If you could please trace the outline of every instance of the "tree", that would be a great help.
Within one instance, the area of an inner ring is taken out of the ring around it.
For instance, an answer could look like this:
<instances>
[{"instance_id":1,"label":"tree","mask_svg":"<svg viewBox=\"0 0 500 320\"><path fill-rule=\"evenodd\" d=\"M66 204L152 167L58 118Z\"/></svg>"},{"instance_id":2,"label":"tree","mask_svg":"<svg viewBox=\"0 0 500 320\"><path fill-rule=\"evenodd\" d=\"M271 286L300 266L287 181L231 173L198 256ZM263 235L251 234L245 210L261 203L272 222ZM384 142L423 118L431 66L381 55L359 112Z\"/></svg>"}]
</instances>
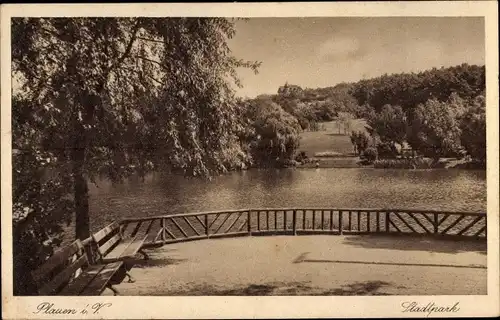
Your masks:
<instances>
[{"instance_id":1,"label":"tree","mask_svg":"<svg viewBox=\"0 0 500 320\"><path fill-rule=\"evenodd\" d=\"M54 208L61 208L61 192L72 190L73 211L76 218L76 238L85 239L90 233L88 194L88 181L103 173L112 180L119 180L137 170L142 174L147 170L168 170L194 176L209 176L214 173L229 170L243 161L244 155L236 134L242 127L236 115L233 83L240 85L236 72L237 67L252 68L255 72L259 64L236 59L231 54L226 41L235 34L232 21L220 18L16 18L12 22L12 64L14 87L12 104L13 112L13 148L22 151L15 158L14 185L29 184L30 178L37 185L40 174L33 175L42 159L49 164L56 179L51 177L28 197L20 189L14 201L14 208L23 208L26 213L15 226L18 240L25 239L19 247L27 247L31 241L43 241L29 230L34 223L44 224L40 230L50 233L44 217L57 215Z\"/></svg>"},{"instance_id":2,"label":"tree","mask_svg":"<svg viewBox=\"0 0 500 320\"><path fill-rule=\"evenodd\" d=\"M429 99L433 98L441 102L447 101L451 94L455 93L463 99L471 101L485 89L485 66L480 66L464 64L453 67L427 70L419 73L405 73L388 75L384 75L380 77L359 81L351 87L350 92L360 105L368 104L373 109L379 113L385 104L401 106L404 112L411 118L411 113L419 104L423 104Z\"/></svg>"},{"instance_id":3,"label":"tree","mask_svg":"<svg viewBox=\"0 0 500 320\"><path fill-rule=\"evenodd\" d=\"M302 88L300 86L296 85L291 85L287 83L284 84L286 85L279 87L278 91L278 95L283 97L290 98L299 98L303 97L304 93Z\"/></svg>"},{"instance_id":4,"label":"tree","mask_svg":"<svg viewBox=\"0 0 500 320\"><path fill-rule=\"evenodd\" d=\"M407 124L406 116L405 114L400 106L385 105L378 113L372 110L372 111L367 118L367 123L370 127L371 133L379 137L382 143L390 145L392 150L396 150L395 143L402 144L406 140Z\"/></svg>"},{"instance_id":5,"label":"tree","mask_svg":"<svg viewBox=\"0 0 500 320\"><path fill-rule=\"evenodd\" d=\"M339 132L340 130L340 124L342 124L344 134L347 134L350 130L352 122L352 116L350 113L342 112L341 112L338 117Z\"/></svg>"},{"instance_id":6,"label":"tree","mask_svg":"<svg viewBox=\"0 0 500 320\"><path fill-rule=\"evenodd\" d=\"M350 139L352 144L354 148L354 152L360 155L365 151L369 144L369 138L365 132L359 131L352 131L350 135Z\"/></svg>"},{"instance_id":7,"label":"tree","mask_svg":"<svg viewBox=\"0 0 500 320\"><path fill-rule=\"evenodd\" d=\"M474 103L466 112L462 117L461 128L462 133L460 139L462 144L470 156L476 160L485 163L486 159L486 108L484 95L480 95L475 99Z\"/></svg>"},{"instance_id":8,"label":"tree","mask_svg":"<svg viewBox=\"0 0 500 320\"><path fill-rule=\"evenodd\" d=\"M451 156L456 156L461 150L460 138L461 134L460 123L460 119L465 110L462 100L455 95L453 95L448 102L440 102L436 99L430 99L424 104L417 106L409 131L408 137L408 141L412 148L427 156L434 158L437 161L440 157Z\"/></svg>"},{"instance_id":9,"label":"tree","mask_svg":"<svg viewBox=\"0 0 500 320\"><path fill-rule=\"evenodd\" d=\"M355 156L357 154L358 154L357 146L357 142L356 144L358 138L357 135L358 133L356 131L352 131L349 137L350 137L350 140L353 146Z\"/></svg>"},{"instance_id":10,"label":"tree","mask_svg":"<svg viewBox=\"0 0 500 320\"><path fill-rule=\"evenodd\" d=\"M299 124L296 118L285 111L277 104L271 100L267 99L254 99L246 102L244 107L246 111L245 117L251 120L252 135L248 140L250 153L254 162L261 167L274 166L283 166L293 159L294 153L298 149L301 129Z\"/></svg>"}]
</instances>

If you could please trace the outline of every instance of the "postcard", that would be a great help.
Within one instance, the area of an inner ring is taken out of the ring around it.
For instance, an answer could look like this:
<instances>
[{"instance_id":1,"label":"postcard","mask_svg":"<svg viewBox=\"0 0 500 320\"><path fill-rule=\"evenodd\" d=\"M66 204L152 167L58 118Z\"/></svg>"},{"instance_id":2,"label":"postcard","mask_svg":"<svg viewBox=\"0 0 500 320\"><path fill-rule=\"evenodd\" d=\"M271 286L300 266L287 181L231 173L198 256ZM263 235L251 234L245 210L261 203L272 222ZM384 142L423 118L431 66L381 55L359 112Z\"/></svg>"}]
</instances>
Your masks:
<instances>
[{"instance_id":1,"label":"postcard","mask_svg":"<svg viewBox=\"0 0 500 320\"><path fill-rule=\"evenodd\" d=\"M5 319L142 319L420 317L499 316L499 286L498 5L492 1L419 2L90 4L13 4L1 6L2 116L2 314Z\"/></svg>"}]
</instances>

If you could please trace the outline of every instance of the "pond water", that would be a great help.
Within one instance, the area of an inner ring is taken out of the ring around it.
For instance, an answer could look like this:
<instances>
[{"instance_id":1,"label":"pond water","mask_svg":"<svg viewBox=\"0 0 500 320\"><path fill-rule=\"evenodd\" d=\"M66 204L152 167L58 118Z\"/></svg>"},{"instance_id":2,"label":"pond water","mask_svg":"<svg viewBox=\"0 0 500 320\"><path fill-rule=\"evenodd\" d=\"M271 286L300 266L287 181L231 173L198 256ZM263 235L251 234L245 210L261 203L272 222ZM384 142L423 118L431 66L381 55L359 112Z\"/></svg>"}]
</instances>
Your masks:
<instances>
[{"instance_id":1,"label":"pond water","mask_svg":"<svg viewBox=\"0 0 500 320\"><path fill-rule=\"evenodd\" d=\"M434 209L460 211L486 211L486 172L470 170L411 170L358 168L354 169L323 168L319 169L299 169L251 170L233 173L216 177L211 181L156 174L147 176L144 182L139 179L131 179L122 184L114 185L108 181L104 180L90 186L91 224L93 231L114 220L128 217L149 216L176 213L248 208L307 207L343 208L360 207L411 209Z\"/></svg>"}]
</instances>

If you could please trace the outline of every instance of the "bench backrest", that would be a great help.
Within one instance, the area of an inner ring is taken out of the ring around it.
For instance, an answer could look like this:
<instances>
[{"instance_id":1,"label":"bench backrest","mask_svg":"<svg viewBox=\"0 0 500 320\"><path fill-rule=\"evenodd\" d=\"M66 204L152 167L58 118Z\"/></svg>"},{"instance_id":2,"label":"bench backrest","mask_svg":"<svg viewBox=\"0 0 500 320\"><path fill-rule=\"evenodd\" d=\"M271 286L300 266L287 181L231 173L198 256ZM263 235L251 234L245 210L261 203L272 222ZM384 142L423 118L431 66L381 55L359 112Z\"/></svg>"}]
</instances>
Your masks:
<instances>
[{"instance_id":1,"label":"bench backrest","mask_svg":"<svg viewBox=\"0 0 500 320\"><path fill-rule=\"evenodd\" d=\"M121 229L119 225L115 222L114 222L99 231L92 236L95 243L97 247L98 252L101 258L106 256L122 239Z\"/></svg>"},{"instance_id":2,"label":"bench backrest","mask_svg":"<svg viewBox=\"0 0 500 320\"><path fill-rule=\"evenodd\" d=\"M72 244L57 251L39 268L31 273L37 285L39 295L52 295L56 294L70 282L80 269L86 268L89 264L88 259L83 246L80 240L76 240Z\"/></svg>"}]
</instances>

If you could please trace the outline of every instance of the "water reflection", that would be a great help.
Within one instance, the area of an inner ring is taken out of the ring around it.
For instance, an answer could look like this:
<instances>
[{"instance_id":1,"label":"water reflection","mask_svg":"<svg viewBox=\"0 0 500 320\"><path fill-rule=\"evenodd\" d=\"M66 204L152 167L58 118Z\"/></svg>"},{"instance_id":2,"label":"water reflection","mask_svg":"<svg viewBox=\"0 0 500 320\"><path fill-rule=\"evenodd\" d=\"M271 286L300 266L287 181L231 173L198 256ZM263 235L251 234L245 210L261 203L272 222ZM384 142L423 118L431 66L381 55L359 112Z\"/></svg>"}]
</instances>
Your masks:
<instances>
[{"instance_id":1,"label":"water reflection","mask_svg":"<svg viewBox=\"0 0 500 320\"><path fill-rule=\"evenodd\" d=\"M137 216L148 216L182 212L260 207L374 207L482 211L486 210L486 173L482 171L438 170L322 169L253 170L233 173L216 177L211 181L156 174L147 177L144 183L137 179L132 179L120 185L115 185L108 181L98 181L98 187L91 187L91 215L93 228L98 228L114 219Z\"/></svg>"}]
</instances>

